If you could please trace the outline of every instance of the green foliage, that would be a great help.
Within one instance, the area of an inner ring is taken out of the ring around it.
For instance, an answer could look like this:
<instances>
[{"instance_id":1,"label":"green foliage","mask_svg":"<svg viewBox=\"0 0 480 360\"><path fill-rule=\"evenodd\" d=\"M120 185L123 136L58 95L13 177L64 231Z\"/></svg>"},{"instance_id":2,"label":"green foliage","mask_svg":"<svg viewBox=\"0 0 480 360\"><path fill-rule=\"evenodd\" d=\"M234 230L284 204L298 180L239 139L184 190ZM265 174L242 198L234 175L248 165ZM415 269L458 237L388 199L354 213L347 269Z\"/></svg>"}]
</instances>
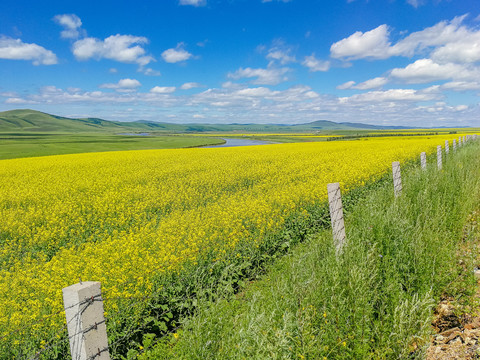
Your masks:
<instances>
[{"instance_id":1,"label":"green foliage","mask_svg":"<svg viewBox=\"0 0 480 360\"><path fill-rule=\"evenodd\" d=\"M21 134L0 134L0 159L4 159L67 154L108 151L136 150L157 149L192 147L217 144L224 142L221 138L217 138L183 135L130 136L126 136L103 133L77 134L47 133L23 133Z\"/></svg>"},{"instance_id":2,"label":"green foliage","mask_svg":"<svg viewBox=\"0 0 480 360\"><path fill-rule=\"evenodd\" d=\"M426 172L412 166L408 171L402 169L404 192L395 200L390 181L380 181L362 194L351 194L352 199L343 199L349 209L345 217L348 245L338 259L332 245L330 230L320 230L321 224L328 221L324 207L319 207L316 214L289 220L283 233L272 237L259 251L259 255L240 248L240 257L246 265L242 269L239 263L214 269L211 277L196 282L198 286L206 281L212 284L210 294L196 293L189 301L189 309L179 320L184 327L181 333L155 340L158 344L141 355L142 359L180 358L185 359L290 358L327 359L370 358L374 359L420 357L428 336L432 309L442 292L457 278L458 246L463 240L462 228L468 216L478 205L480 190L480 162L477 145L468 145L448 157L443 169L439 172L433 162ZM261 252L272 258L263 262ZM259 279L245 286L245 279Z\"/></svg>"}]
</instances>

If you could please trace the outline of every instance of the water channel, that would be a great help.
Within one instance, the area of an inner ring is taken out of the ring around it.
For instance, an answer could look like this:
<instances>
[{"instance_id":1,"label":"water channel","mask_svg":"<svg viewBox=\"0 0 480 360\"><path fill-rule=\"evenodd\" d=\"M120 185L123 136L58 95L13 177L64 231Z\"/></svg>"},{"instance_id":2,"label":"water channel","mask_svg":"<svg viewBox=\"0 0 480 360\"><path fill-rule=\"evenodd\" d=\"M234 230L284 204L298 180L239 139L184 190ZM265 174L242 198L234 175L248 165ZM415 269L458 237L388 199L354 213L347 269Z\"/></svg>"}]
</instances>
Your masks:
<instances>
[{"instance_id":1,"label":"water channel","mask_svg":"<svg viewBox=\"0 0 480 360\"><path fill-rule=\"evenodd\" d=\"M224 144L215 145L203 146L203 148L207 148L228 147L249 146L258 145L263 145L274 144L273 142L257 140L246 139L230 138L224 138L222 139L226 141Z\"/></svg>"}]
</instances>

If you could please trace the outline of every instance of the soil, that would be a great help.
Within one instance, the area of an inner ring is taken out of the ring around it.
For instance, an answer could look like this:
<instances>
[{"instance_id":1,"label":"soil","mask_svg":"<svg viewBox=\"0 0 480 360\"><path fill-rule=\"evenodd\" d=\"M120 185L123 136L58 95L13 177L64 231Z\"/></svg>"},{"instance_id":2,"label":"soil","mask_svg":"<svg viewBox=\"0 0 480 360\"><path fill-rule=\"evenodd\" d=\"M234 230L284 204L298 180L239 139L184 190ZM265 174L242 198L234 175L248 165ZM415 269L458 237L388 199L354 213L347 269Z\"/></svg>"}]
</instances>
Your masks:
<instances>
[{"instance_id":1,"label":"soil","mask_svg":"<svg viewBox=\"0 0 480 360\"><path fill-rule=\"evenodd\" d=\"M480 232L476 222L480 217L479 212L474 212L469 218L468 222L464 229L464 240L470 239L463 243L459 250L460 259L472 258L473 264L466 265L464 261L460 260L458 266L460 277L464 277L469 272L474 272L477 279L476 291L467 295L460 287L454 292L455 297L444 295L435 310L432 325L435 335L433 335L425 359L430 360L451 360L456 359L460 360L480 359L480 270L477 270L480 266Z\"/></svg>"}]
</instances>

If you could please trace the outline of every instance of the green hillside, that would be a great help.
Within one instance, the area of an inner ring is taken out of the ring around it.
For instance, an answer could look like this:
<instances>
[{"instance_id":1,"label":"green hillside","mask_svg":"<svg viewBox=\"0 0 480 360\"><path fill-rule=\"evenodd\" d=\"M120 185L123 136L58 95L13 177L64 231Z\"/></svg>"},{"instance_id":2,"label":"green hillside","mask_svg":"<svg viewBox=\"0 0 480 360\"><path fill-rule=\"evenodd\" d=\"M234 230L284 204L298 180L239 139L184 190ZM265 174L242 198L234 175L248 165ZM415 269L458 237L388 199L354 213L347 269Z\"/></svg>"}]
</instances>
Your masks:
<instances>
[{"instance_id":1,"label":"green hillside","mask_svg":"<svg viewBox=\"0 0 480 360\"><path fill-rule=\"evenodd\" d=\"M363 124L349 123L337 123L325 120L321 120L309 123L292 125L270 124L177 124L170 123L144 121L122 122L109 121L97 118L87 118L75 119L52 115L33 110L23 109L0 112L0 132L60 132L64 133L79 132L142 132L176 133L233 132L265 132L269 133L306 132L329 130L340 130L391 129L395 127L386 127Z\"/></svg>"},{"instance_id":2,"label":"green hillside","mask_svg":"<svg viewBox=\"0 0 480 360\"><path fill-rule=\"evenodd\" d=\"M80 131L84 132L93 131L97 131L101 129L115 127L115 124L110 122L98 119L71 119L44 113L26 109L28 110L15 110L3 112L0 113L0 131L5 132L17 131L34 132L72 132Z\"/></svg>"}]
</instances>

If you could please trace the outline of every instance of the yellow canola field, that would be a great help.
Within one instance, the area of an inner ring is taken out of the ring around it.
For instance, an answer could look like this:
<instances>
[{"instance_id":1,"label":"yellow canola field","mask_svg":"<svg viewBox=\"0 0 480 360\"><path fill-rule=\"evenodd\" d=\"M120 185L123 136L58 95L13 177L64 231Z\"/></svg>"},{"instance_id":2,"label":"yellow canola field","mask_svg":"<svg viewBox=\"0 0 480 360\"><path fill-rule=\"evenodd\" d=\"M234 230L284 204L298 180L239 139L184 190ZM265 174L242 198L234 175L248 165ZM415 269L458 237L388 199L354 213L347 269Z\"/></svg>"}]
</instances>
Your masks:
<instances>
[{"instance_id":1,"label":"yellow canola field","mask_svg":"<svg viewBox=\"0 0 480 360\"><path fill-rule=\"evenodd\" d=\"M180 268L185 261L195 261L202 252L213 249L218 258L230 251L240 242L255 246L266 233L281 228L286 216L314 202L326 200L326 183L339 181L344 190L361 185L368 179L378 177L389 171L392 161L403 161L419 156L421 151L431 152L441 144L457 135L414 137L373 138L357 141L285 144L247 147L133 151L65 155L0 161L0 336L18 328L32 323L62 309L62 288L82 280L100 281L110 296L136 296L150 288L153 274ZM55 326L64 321L62 314L32 327Z\"/></svg>"}]
</instances>

